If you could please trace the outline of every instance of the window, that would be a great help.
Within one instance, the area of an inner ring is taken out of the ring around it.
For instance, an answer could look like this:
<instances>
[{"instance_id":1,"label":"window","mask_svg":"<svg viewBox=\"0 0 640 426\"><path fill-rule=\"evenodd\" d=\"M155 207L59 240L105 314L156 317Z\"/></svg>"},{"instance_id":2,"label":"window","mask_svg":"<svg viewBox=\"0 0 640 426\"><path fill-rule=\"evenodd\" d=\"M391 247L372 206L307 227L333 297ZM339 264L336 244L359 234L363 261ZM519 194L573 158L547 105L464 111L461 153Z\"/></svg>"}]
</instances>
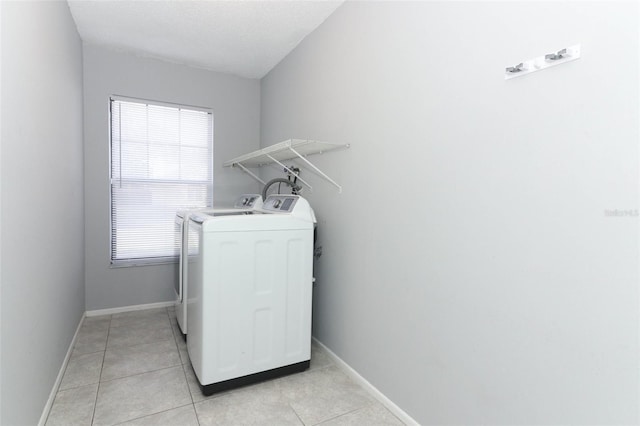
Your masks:
<instances>
[{"instance_id":1,"label":"window","mask_svg":"<svg viewBox=\"0 0 640 426\"><path fill-rule=\"evenodd\" d=\"M111 136L110 140L111 154L110 181L111 191L111 264L117 266L173 261L179 253L174 234L174 220L176 210L211 206L213 186L213 118L210 110L124 98L110 98Z\"/></svg>"}]
</instances>

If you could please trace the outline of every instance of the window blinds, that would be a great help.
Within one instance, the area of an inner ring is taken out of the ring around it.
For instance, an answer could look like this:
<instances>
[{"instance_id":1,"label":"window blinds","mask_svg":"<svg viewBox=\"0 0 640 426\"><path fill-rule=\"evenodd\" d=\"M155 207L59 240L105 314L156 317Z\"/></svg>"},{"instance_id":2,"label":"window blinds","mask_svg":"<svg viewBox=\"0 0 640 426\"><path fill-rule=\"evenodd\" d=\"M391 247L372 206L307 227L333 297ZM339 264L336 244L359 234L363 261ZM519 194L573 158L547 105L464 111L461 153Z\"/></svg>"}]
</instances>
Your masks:
<instances>
[{"instance_id":1,"label":"window blinds","mask_svg":"<svg viewBox=\"0 0 640 426\"><path fill-rule=\"evenodd\" d=\"M175 237L174 224L176 210L212 206L213 174L212 170L213 150L213 117L210 111L186 107L119 98L111 98L111 129L111 262L115 265L120 265L161 262L170 260L178 256L178 242Z\"/></svg>"}]
</instances>

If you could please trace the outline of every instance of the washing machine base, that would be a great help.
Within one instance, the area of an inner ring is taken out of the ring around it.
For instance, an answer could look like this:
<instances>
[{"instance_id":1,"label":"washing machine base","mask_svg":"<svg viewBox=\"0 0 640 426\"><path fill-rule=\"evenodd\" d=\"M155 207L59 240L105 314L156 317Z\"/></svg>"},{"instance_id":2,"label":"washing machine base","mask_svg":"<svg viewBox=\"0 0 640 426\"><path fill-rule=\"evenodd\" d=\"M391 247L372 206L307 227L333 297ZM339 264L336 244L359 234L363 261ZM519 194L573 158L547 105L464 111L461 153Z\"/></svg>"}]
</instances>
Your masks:
<instances>
[{"instance_id":1,"label":"washing machine base","mask_svg":"<svg viewBox=\"0 0 640 426\"><path fill-rule=\"evenodd\" d=\"M209 396L215 393L264 381L304 371L308 369L310 365L310 360L305 361L285 366L240 377L220 382L205 385L199 384L202 392L205 396Z\"/></svg>"}]
</instances>

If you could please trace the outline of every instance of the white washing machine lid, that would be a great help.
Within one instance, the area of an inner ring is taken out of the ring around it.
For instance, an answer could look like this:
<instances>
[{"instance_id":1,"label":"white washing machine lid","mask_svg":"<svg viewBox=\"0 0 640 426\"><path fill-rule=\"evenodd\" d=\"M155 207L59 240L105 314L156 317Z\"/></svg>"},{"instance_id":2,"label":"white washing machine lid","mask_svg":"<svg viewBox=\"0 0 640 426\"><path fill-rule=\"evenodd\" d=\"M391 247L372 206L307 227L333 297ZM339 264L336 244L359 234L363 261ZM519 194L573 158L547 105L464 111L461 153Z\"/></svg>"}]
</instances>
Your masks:
<instances>
[{"instance_id":1,"label":"white washing machine lid","mask_svg":"<svg viewBox=\"0 0 640 426\"><path fill-rule=\"evenodd\" d=\"M221 232L244 231L277 230L306 229L313 229L315 221L315 216L308 202L302 197L295 195L270 195L261 208L249 211L214 212L210 213L204 212L196 213L191 216L191 221L202 224L202 232Z\"/></svg>"},{"instance_id":2,"label":"white washing machine lid","mask_svg":"<svg viewBox=\"0 0 640 426\"><path fill-rule=\"evenodd\" d=\"M255 213L248 215L242 215L222 216L203 220L202 225L202 233L217 232L244 232L267 231L296 230L313 230L315 224L310 220L306 220L296 217L274 214Z\"/></svg>"},{"instance_id":3,"label":"white washing machine lid","mask_svg":"<svg viewBox=\"0 0 640 426\"><path fill-rule=\"evenodd\" d=\"M247 211L261 208L263 204L262 196L259 194L241 194L236 200L233 207L208 207L192 209L178 210L175 216L188 220L190 215L197 213L210 213L219 214L231 212L237 212L238 210Z\"/></svg>"}]
</instances>

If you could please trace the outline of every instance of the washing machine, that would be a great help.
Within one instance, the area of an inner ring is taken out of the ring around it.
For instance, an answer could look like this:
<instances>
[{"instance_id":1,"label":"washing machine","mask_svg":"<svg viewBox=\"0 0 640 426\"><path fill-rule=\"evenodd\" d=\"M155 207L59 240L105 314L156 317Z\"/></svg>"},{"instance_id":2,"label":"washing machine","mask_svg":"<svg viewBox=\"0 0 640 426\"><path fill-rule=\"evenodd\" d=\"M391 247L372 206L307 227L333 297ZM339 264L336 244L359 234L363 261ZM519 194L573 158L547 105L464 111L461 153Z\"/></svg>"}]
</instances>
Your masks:
<instances>
[{"instance_id":1,"label":"washing machine","mask_svg":"<svg viewBox=\"0 0 640 426\"><path fill-rule=\"evenodd\" d=\"M188 264L187 260L189 251L193 249L193 244L190 243L188 237L188 229L189 217L196 212L214 215L235 214L239 212L251 211L262 206L262 196L258 194L243 194L237 198L232 207L224 208L206 208L177 211L175 219L174 226L176 242L179 248L179 255L178 274L174 282L176 297L176 315L178 324L183 335L187 335L187 306L186 301L188 286Z\"/></svg>"},{"instance_id":2,"label":"washing machine","mask_svg":"<svg viewBox=\"0 0 640 426\"><path fill-rule=\"evenodd\" d=\"M269 195L262 207L246 214L212 217L205 214L192 214L189 224L189 242L193 241L194 250L189 254L188 338L187 348L195 374L205 395L224 390L304 370L309 367L311 351L311 329L313 237L315 219L313 211L305 199L296 195Z\"/></svg>"}]
</instances>

